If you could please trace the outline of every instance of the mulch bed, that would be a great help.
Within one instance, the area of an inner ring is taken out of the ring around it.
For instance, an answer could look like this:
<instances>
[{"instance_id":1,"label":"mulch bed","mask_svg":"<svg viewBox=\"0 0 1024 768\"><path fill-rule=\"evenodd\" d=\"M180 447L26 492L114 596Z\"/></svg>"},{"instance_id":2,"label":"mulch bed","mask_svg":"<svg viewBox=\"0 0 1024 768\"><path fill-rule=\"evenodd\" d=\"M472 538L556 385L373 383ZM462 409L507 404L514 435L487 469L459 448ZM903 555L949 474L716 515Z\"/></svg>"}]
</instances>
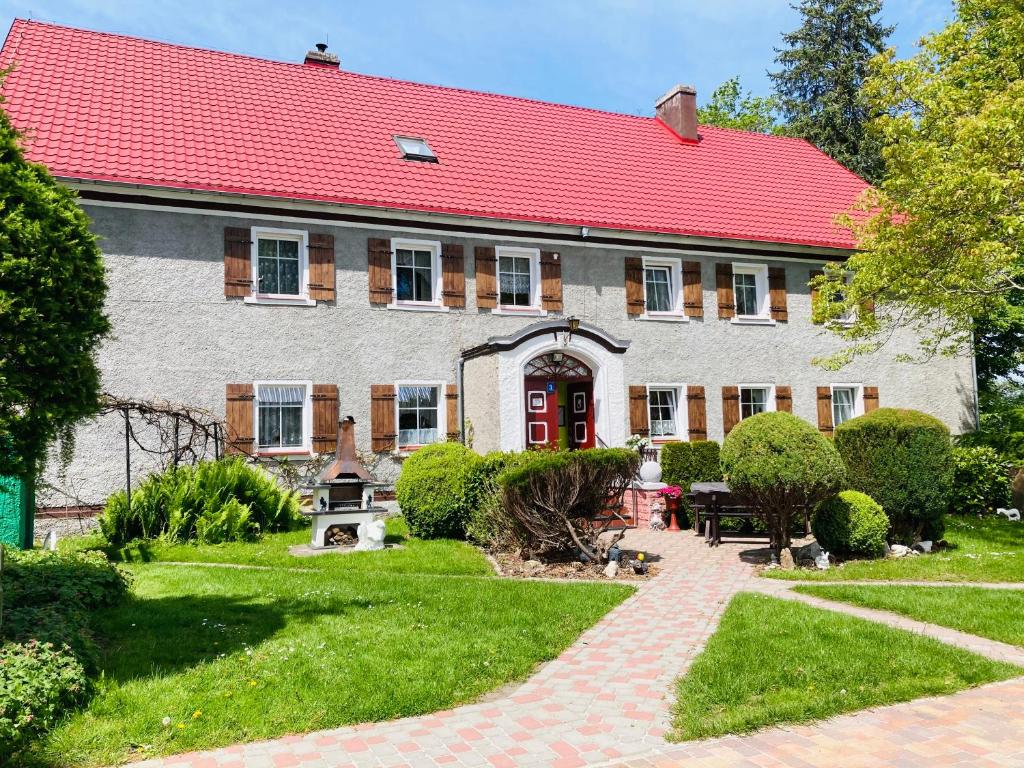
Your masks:
<instances>
[{"instance_id":1,"label":"mulch bed","mask_svg":"<svg viewBox=\"0 0 1024 768\"><path fill-rule=\"evenodd\" d=\"M622 550L620 567L615 579L609 579L603 574L607 563L591 563L585 564L578 561L561 560L543 562L541 568L534 564L539 561L523 560L519 555L508 553L496 553L492 555L501 576L512 578L532 578L578 580L627 581L644 581L657 575L660 569L656 564L649 563L647 575L636 574L628 562L636 557L636 551Z\"/></svg>"}]
</instances>

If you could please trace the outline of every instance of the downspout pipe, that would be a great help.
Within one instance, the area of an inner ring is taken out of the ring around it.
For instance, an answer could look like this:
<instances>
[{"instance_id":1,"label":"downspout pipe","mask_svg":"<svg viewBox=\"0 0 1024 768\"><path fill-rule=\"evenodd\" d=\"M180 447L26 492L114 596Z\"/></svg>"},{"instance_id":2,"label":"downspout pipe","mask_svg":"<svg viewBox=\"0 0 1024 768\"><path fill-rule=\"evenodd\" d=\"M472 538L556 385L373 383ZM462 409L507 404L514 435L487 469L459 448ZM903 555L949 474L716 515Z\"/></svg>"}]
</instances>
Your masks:
<instances>
[{"instance_id":1,"label":"downspout pipe","mask_svg":"<svg viewBox=\"0 0 1024 768\"><path fill-rule=\"evenodd\" d=\"M456 378L457 392L457 410L459 422L458 426L459 440L462 444L466 445L465 420L464 397L464 371L465 361L464 352L460 352L457 364L457 374Z\"/></svg>"}]
</instances>

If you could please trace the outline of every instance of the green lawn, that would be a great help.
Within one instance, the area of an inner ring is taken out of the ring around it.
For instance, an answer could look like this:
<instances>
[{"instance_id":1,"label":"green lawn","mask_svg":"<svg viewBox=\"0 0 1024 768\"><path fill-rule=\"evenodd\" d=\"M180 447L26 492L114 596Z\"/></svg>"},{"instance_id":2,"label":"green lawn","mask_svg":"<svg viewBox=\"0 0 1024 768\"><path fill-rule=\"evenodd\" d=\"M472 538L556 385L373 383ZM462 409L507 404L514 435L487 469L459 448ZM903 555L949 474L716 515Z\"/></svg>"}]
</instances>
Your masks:
<instances>
[{"instance_id":1,"label":"green lawn","mask_svg":"<svg viewBox=\"0 0 1024 768\"><path fill-rule=\"evenodd\" d=\"M164 565L157 562L129 564L135 580L129 603L96 615L94 625L102 629L103 655L98 691L86 709L70 717L21 760L25 766L97 766L349 724L395 718L446 709L528 676L538 663L555 657L582 632L633 591L627 585L532 582L492 578L486 561L470 547L453 542L407 542L404 550L341 556L328 555L299 561L313 571L239 569ZM282 533L257 544L208 547L155 545L146 551L154 559L233 560L260 564L288 562L283 552L296 535Z\"/></svg>"},{"instance_id":2,"label":"green lawn","mask_svg":"<svg viewBox=\"0 0 1024 768\"><path fill-rule=\"evenodd\" d=\"M916 619L1015 645L1024 646L1024 590L987 589L975 587L934 587L866 585L814 585L793 587L796 591L842 602L899 613Z\"/></svg>"},{"instance_id":3,"label":"green lawn","mask_svg":"<svg viewBox=\"0 0 1024 768\"><path fill-rule=\"evenodd\" d=\"M685 740L748 731L775 724L806 722L868 707L950 692L1022 674L1024 669L993 661L924 637L886 627L874 623L788 601L752 594L740 594L729 604L718 629L679 685L672 739Z\"/></svg>"},{"instance_id":4,"label":"green lawn","mask_svg":"<svg viewBox=\"0 0 1024 768\"><path fill-rule=\"evenodd\" d=\"M989 582L1024 582L1024 524L1008 522L1003 518L980 518L949 516L947 520L945 537L952 546L948 550L927 555L868 561L850 561L837 568L821 571L802 569L787 571L775 570L763 572L764 577L783 579L835 581L844 580L899 580Z\"/></svg>"}]
</instances>

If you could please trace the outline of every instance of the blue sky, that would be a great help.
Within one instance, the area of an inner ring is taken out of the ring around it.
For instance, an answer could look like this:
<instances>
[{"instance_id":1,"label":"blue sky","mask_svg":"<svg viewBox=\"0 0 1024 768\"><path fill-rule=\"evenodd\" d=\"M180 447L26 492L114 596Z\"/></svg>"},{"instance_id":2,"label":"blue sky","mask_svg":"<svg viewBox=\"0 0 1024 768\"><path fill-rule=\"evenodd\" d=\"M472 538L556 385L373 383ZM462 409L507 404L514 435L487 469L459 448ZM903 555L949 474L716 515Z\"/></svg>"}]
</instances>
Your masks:
<instances>
[{"instance_id":1,"label":"blue sky","mask_svg":"<svg viewBox=\"0 0 1024 768\"><path fill-rule=\"evenodd\" d=\"M303 53L317 41L326 40L348 70L638 114L652 114L656 98L677 82L696 85L701 103L715 86L732 76L740 74L744 87L763 95L771 90L765 71L771 67L781 33L796 28L799 19L786 0L517 0L506 1L458 0L352 2L348 1L190 0L4 0L0 21L5 31L16 16L288 61L301 61ZM921 35L941 28L951 15L951 0L886 0L883 19L897 27L891 41L902 55L909 55Z\"/></svg>"}]
</instances>

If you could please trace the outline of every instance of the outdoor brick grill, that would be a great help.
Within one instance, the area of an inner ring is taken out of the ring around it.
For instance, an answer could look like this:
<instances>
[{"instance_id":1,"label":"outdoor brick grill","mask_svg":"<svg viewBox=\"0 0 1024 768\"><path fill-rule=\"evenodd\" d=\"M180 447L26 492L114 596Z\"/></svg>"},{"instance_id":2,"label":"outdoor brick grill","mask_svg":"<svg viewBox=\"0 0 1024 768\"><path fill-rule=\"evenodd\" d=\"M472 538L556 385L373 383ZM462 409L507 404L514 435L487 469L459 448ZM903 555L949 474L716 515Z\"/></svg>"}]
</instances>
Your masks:
<instances>
[{"instance_id":1,"label":"outdoor brick grill","mask_svg":"<svg viewBox=\"0 0 1024 768\"><path fill-rule=\"evenodd\" d=\"M355 421L350 415L339 422L339 429L335 461L321 473L313 490L313 508L310 514L313 518L312 547L319 548L352 544L356 543L356 532L360 523L372 521L376 515L387 512L383 507L373 506L373 482L368 471L359 460L356 452L354 430Z\"/></svg>"}]
</instances>

